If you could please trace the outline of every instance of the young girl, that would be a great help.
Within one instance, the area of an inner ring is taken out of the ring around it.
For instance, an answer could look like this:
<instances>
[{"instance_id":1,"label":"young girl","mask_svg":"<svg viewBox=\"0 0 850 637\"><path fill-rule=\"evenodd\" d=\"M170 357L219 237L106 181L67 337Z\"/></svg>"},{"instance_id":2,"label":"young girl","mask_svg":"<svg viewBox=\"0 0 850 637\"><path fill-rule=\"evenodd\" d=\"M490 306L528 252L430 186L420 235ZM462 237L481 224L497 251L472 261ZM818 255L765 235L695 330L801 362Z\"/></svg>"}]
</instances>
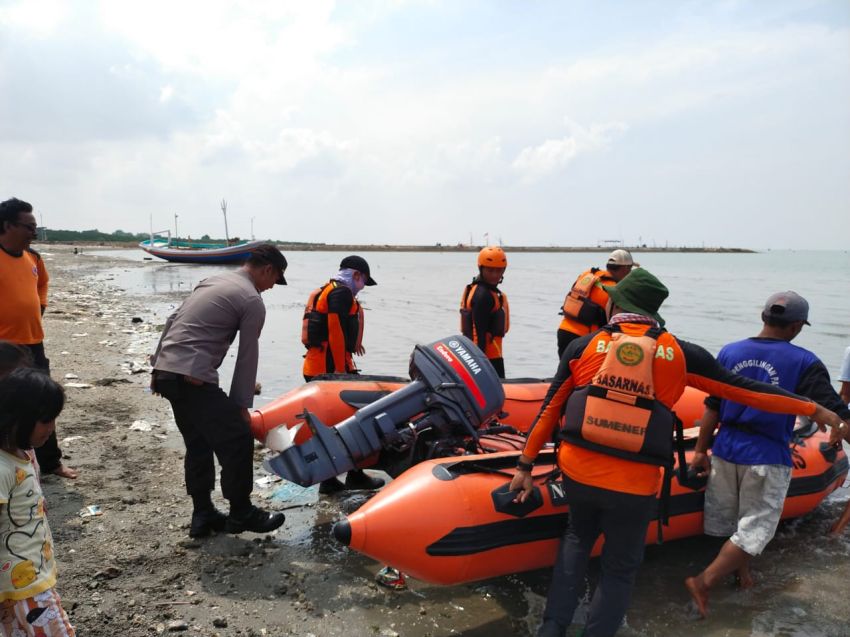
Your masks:
<instances>
[{"instance_id":1,"label":"young girl","mask_svg":"<svg viewBox=\"0 0 850 637\"><path fill-rule=\"evenodd\" d=\"M61 600L54 588L56 576L52 537L49 528L33 448L43 445L54 429L54 423L64 404L64 393L61 387L45 373L31 369L17 369L0 381L0 636L5 637L74 637L75 631L61 605Z\"/></svg>"}]
</instances>

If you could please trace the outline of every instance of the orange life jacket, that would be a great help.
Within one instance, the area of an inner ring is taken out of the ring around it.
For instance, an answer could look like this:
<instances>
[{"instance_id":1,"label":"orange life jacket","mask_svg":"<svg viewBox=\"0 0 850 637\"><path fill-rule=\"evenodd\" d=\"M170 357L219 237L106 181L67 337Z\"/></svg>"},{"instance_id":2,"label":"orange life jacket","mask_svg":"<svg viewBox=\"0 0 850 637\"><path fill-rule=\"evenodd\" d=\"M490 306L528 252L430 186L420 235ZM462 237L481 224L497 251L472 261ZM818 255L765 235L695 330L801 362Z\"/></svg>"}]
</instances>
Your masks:
<instances>
[{"instance_id":1,"label":"orange life jacket","mask_svg":"<svg viewBox=\"0 0 850 637\"><path fill-rule=\"evenodd\" d=\"M560 328L565 330L575 332L575 323L585 327L579 331L581 336L603 325L607 322L607 300L603 306L601 296L608 297L605 293L600 291L599 284L615 284L616 282L608 271L597 268L592 268L578 277L566 296L560 312L564 317Z\"/></svg>"},{"instance_id":2,"label":"orange life jacket","mask_svg":"<svg viewBox=\"0 0 850 637\"><path fill-rule=\"evenodd\" d=\"M653 369L655 359L659 351L657 340L664 331L661 327L652 327L642 335L630 335L620 331L618 326L603 329L608 338L596 338L590 344L607 352L605 358L589 384L575 389L566 401L564 425L559 437L576 446L626 460L663 467L664 472L659 505L658 528L658 542L663 541L662 524L668 524L669 515L668 510L674 461L673 430L676 434L680 466L684 467L683 427L671 409L656 398Z\"/></svg>"},{"instance_id":3,"label":"orange life jacket","mask_svg":"<svg viewBox=\"0 0 850 637\"><path fill-rule=\"evenodd\" d=\"M607 348L605 359L589 384L574 390L567 401L565 423L561 434L562 438L575 445L628 460L667 467L672 465L673 441L672 433L676 422L674 413L656 398L653 375L653 364L657 350L657 340L663 329L651 328L643 336L627 335L615 327L606 329L609 338L595 340L597 348Z\"/></svg>"},{"instance_id":4,"label":"orange life jacket","mask_svg":"<svg viewBox=\"0 0 850 637\"><path fill-rule=\"evenodd\" d=\"M338 281L332 280L311 293L306 304L302 322L301 342L309 349L305 357L304 374L310 376L331 372L336 373L344 373L357 371L352 358L352 353L361 349L364 326L364 315L362 306L355 298L347 314L353 322L348 324L349 329L342 335L345 341L344 368L328 368L326 355L334 355L329 350L328 297L330 293L341 285Z\"/></svg>"},{"instance_id":5,"label":"orange life jacket","mask_svg":"<svg viewBox=\"0 0 850 637\"><path fill-rule=\"evenodd\" d=\"M497 288L486 287L493 297L494 303L487 328L485 354L488 359L502 358L502 340L510 328L510 314L507 296ZM471 339L477 346L478 338L473 319L472 302L479 283L476 279L466 286L462 295L460 306L460 328L463 335Z\"/></svg>"}]
</instances>

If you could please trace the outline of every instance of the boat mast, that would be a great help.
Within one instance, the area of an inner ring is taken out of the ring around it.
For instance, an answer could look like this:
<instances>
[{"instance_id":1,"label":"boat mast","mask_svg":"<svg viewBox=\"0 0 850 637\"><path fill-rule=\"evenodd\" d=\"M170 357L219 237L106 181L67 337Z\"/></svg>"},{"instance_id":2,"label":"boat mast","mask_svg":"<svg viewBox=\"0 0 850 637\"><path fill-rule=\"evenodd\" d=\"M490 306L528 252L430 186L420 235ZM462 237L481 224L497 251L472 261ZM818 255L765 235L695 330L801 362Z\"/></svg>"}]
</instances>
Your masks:
<instances>
[{"instance_id":1,"label":"boat mast","mask_svg":"<svg viewBox=\"0 0 850 637\"><path fill-rule=\"evenodd\" d=\"M226 214L227 210L227 203L225 199L222 199L221 204L221 208L223 213L225 225L226 244L229 245L229 236L227 224L227 218Z\"/></svg>"},{"instance_id":2,"label":"boat mast","mask_svg":"<svg viewBox=\"0 0 850 637\"><path fill-rule=\"evenodd\" d=\"M177 223L178 215L177 213L174 213L175 236L175 241L179 241L179 235L177 227Z\"/></svg>"}]
</instances>

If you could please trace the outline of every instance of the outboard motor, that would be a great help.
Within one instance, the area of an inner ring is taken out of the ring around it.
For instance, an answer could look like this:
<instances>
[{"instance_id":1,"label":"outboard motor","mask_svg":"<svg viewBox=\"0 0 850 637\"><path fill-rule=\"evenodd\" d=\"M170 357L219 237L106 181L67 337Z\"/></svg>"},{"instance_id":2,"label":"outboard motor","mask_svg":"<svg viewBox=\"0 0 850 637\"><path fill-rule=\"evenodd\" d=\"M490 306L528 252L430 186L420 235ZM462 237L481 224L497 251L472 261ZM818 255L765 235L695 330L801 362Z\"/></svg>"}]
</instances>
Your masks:
<instances>
[{"instance_id":1,"label":"outboard motor","mask_svg":"<svg viewBox=\"0 0 850 637\"><path fill-rule=\"evenodd\" d=\"M266 468L285 479L303 486L308 486L336 476L355 468L360 462L384 448L401 443L411 433L429 427L441 428L460 426L477 441L477 428L499 413L505 398L499 377L483 353L466 337L457 334L424 346L416 345L410 359L410 384L362 408L349 418L333 427L326 426L310 413L305 411L305 421L313 436L300 445L295 445L290 435L277 456L266 461Z\"/></svg>"}]
</instances>

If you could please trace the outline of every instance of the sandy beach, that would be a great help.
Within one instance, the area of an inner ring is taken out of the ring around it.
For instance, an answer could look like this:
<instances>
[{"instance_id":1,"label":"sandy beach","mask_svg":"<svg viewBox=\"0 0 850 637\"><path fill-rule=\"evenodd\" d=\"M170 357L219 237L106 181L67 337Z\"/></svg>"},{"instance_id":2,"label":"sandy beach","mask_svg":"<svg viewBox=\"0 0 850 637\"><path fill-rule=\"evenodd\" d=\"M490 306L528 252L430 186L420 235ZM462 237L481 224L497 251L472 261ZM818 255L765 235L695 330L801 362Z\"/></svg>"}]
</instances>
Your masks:
<instances>
[{"instance_id":1,"label":"sandy beach","mask_svg":"<svg viewBox=\"0 0 850 637\"><path fill-rule=\"evenodd\" d=\"M517 587L499 583L441 589L413 581L409 591L398 593L376 586L373 578L379 564L338 547L330 537L331 522L364 502L364 494L320 501L313 490L297 494L299 499L276 500L273 489L257 487L254 500L267 508L287 509L287 524L273 535L220 535L198 541L186 535L192 506L184 493L182 470L182 440L175 428L168 403L148 393L149 376L146 359L160 332L145 298L124 294L118 278L109 281L97 276L106 268L142 266L95 255L88 250L77 256L69 246L40 246L51 276L50 301L45 317L46 346L54 377L66 386L68 404L56 425L66 464L81 471L76 482L45 475L44 484L59 563L58 589L79 634L88 637L142 636L177 633L205 636L316 635L527 635L529 610L539 614L542 598L528 591L516 599ZM255 478L262 478L263 449L257 446ZM89 507L97 507L98 515L87 515ZM224 508L219 492L214 494L217 503Z\"/></svg>"}]
</instances>

